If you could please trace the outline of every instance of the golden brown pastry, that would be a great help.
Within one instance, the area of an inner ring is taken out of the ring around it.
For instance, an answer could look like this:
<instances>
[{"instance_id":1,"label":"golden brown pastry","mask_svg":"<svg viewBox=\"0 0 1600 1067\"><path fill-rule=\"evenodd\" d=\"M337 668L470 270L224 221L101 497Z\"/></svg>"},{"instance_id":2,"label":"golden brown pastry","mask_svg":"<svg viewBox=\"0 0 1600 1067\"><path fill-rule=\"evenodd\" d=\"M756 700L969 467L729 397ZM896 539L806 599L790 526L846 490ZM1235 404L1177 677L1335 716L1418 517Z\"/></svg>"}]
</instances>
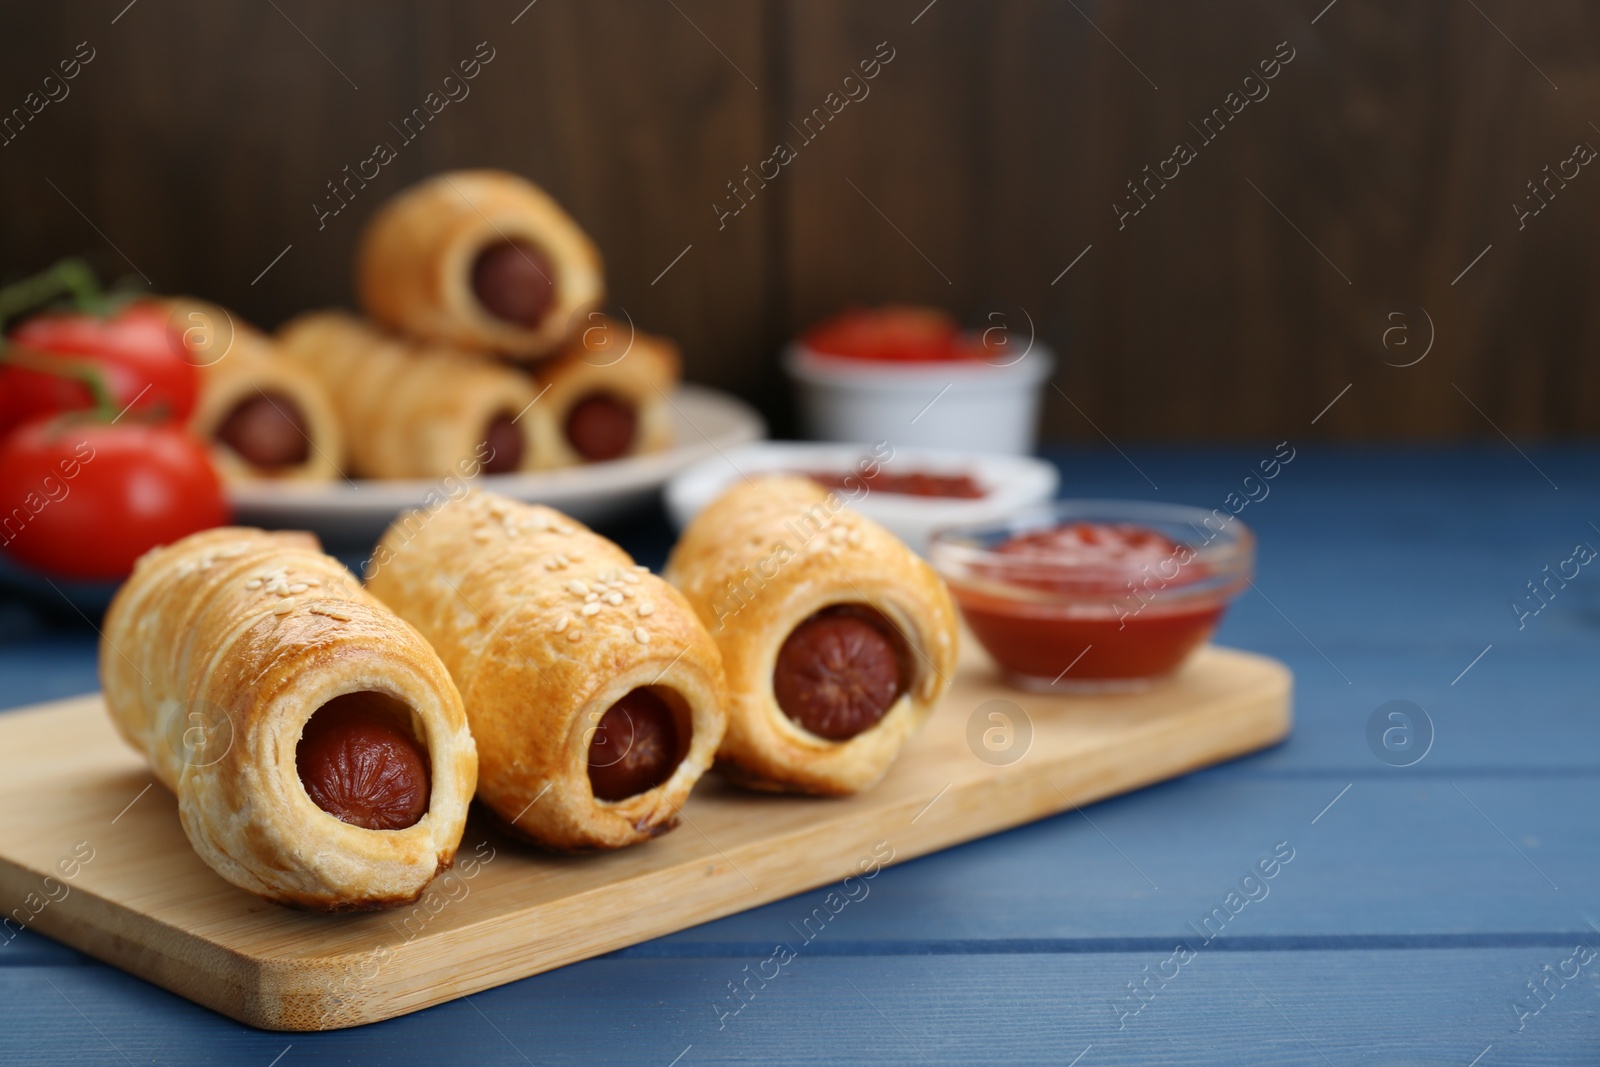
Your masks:
<instances>
[{"instance_id":1,"label":"golden brown pastry","mask_svg":"<svg viewBox=\"0 0 1600 1067\"><path fill-rule=\"evenodd\" d=\"M757 788L835 795L858 792L879 781L909 736L925 721L954 674L958 643L956 614L947 588L931 568L880 525L844 508L840 498L802 477L771 477L739 483L695 516L672 553L665 576L684 593L722 651L730 692L729 727L717 758L733 779Z\"/></svg>"},{"instance_id":2,"label":"golden brown pastry","mask_svg":"<svg viewBox=\"0 0 1600 1067\"><path fill-rule=\"evenodd\" d=\"M351 473L368 478L434 478L452 474L509 473L542 466L538 422L549 417L534 402L538 394L529 378L517 370L493 361L439 348L420 348L377 330L357 317L337 310L305 313L282 327L278 343L289 358L318 377L331 398L343 425Z\"/></svg>"},{"instance_id":3,"label":"golden brown pastry","mask_svg":"<svg viewBox=\"0 0 1600 1067\"><path fill-rule=\"evenodd\" d=\"M368 588L430 639L459 686L480 752L479 798L519 833L548 848L567 851L610 849L637 843L671 829L693 785L711 764L725 727L726 689L718 650L681 596L612 543L551 508L524 505L476 490L435 512L403 516L388 530L368 568Z\"/></svg>"},{"instance_id":4,"label":"golden brown pastry","mask_svg":"<svg viewBox=\"0 0 1600 1067\"><path fill-rule=\"evenodd\" d=\"M494 169L445 172L403 191L385 204L366 226L358 253L357 284L362 306L378 322L422 339L472 349L489 349L524 358L536 358L556 350L567 338L575 311L598 304L605 292L599 252L575 222L542 189L515 175Z\"/></svg>"},{"instance_id":5,"label":"golden brown pastry","mask_svg":"<svg viewBox=\"0 0 1600 1067\"><path fill-rule=\"evenodd\" d=\"M199 367L200 397L188 424L191 432L211 443L214 463L226 480L237 482L265 480L328 481L342 476L343 444L342 428L321 382L302 367L285 358L266 335L220 307L185 297L163 301L171 310L173 327L182 333L191 361Z\"/></svg>"},{"instance_id":6,"label":"golden brown pastry","mask_svg":"<svg viewBox=\"0 0 1600 1067\"><path fill-rule=\"evenodd\" d=\"M553 467L615 459L665 450L672 446L674 418L669 396L677 388L682 366L676 345L668 339L635 330L630 324L595 313L559 354L539 364L535 374L540 391L539 450Z\"/></svg>"},{"instance_id":7,"label":"golden brown pastry","mask_svg":"<svg viewBox=\"0 0 1600 1067\"><path fill-rule=\"evenodd\" d=\"M157 778L176 794L183 828L200 857L226 880L271 901L319 910L364 910L413 902L455 855L476 781L477 757L459 697L439 659L418 633L366 593L338 561L322 554L310 534L218 527L144 555L107 612L99 666L108 711L121 735L146 755Z\"/></svg>"}]
</instances>

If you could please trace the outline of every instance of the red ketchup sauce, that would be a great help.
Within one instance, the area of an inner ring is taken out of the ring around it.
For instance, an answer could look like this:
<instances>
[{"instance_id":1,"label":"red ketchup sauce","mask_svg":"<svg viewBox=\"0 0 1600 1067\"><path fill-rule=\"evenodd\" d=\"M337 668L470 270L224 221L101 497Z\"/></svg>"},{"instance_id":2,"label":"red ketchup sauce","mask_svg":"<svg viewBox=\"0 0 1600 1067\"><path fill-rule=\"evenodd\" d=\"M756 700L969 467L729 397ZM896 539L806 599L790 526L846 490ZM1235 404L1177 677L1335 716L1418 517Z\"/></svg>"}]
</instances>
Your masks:
<instances>
[{"instance_id":1,"label":"red ketchup sauce","mask_svg":"<svg viewBox=\"0 0 1600 1067\"><path fill-rule=\"evenodd\" d=\"M982 499L988 492L970 474L938 474L926 472L887 473L880 469L874 471L828 472L806 472L805 476L827 488L858 491L863 487L872 492L933 498L962 499Z\"/></svg>"},{"instance_id":2,"label":"red ketchup sauce","mask_svg":"<svg viewBox=\"0 0 1600 1067\"><path fill-rule=\"evenodd\" d=\"M1170 674L1212 634L1226 606L1229 593L1206 596L1185 595L1186 590L1210 576L1210 570L1190 549L1153 530L1130 523L1067 522L1054 527L1015 534L992 548L990 558L971 567L972 584L954 580L950 586L974 635L1016 682L1026 688L1115 687Z\"/></svg>"},{"instance_id":3,"label":"red ketchup sauce","mask_svg":"<svg viewBox=\"0 0 1600 1067\"><path fill-rule=\"evenodd\" d=\"M827 356L878 363L918 363L980 361L1002 353L1006 340L993 330L976 338L963 333L955 318L937 308L891 305L877 308L848 310L809 328L801 339L810 350Z\"/></svg>"}]
</instances>

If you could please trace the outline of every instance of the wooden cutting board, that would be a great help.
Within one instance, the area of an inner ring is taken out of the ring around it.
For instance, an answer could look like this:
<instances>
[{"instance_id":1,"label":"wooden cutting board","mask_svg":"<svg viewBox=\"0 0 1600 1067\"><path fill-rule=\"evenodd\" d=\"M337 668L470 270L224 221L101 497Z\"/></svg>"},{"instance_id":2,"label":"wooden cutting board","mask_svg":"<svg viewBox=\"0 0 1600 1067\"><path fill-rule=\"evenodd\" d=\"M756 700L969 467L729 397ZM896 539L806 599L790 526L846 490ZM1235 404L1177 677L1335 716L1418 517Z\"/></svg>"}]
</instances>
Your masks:
<instances>
[{"instance_id":1,"label":"wooden cutting board","mask_svg":"<svg viewBox=\"0 0 1600 1067\"><path fill-rule=\"evenodd\" d=\"M641 847L586 857L551 856L507 840L475 811L461 844L455 870L438 879L415 907L361 915L312 915L266 903L223 881L198 859L181 831L174 799L115 735L97 695L0 715L0 906L11 915L0 940L24 925L243 1022L281 1031L331 1029L387 1019L840 880L890 856L896 863L1272 745L1290 732L1291 675L1281 663L1251 653L1206 648L1171 682L1147 693L1089 697L1038 696L1006 688L978 652L967 652L951 692L877 788L843 800L768 796L741 791L712 776L696 787L677 830Z\"/></svg>"}]
</instances>

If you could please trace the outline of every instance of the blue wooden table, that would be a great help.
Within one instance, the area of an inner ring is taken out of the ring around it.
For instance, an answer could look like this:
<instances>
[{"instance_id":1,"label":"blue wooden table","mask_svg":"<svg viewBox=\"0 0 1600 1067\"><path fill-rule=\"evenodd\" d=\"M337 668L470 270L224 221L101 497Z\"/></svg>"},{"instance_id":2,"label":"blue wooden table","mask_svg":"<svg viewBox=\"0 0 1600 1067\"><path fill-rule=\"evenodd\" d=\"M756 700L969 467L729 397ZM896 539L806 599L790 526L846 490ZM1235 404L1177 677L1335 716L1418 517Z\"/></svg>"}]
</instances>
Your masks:
<instances>
[{"instance_id":1,"label":"blue wooden table","mask_svg":"<svg viewBox=\"0 0 1600 1067\"><path fill-rule=\"evenodd\" d=\"M30 933L0 949L0 1062L90 1064L646 1064L1077 1064L1586 1064L1600 1063L1600 600L1600 564L1566 564L1580 542L1600 548L1600 449L1528 449L1526 458L1506 446L1449 450L1338 450L1306 445L1241 517L1261 536L1258 584L1233 607L1219 639L1287 660L1297 674L1296 730L1281 748L891 869L734 1015L729 993L822 898L815 892L376 1026L318 1035L257 1032ZM1219 507L1270 449L1058 452L1066 495L1155 498ZM94 689L93 636L86 626L11 604L0 608L0 703L19 704ZM669 534L658 515L613 532L646 562L660 564ZM1206 943L1194 930L1221 907L1224 931ZM1278 850L1272 879L1244 878Z\"/></svg>"}]
</instances>

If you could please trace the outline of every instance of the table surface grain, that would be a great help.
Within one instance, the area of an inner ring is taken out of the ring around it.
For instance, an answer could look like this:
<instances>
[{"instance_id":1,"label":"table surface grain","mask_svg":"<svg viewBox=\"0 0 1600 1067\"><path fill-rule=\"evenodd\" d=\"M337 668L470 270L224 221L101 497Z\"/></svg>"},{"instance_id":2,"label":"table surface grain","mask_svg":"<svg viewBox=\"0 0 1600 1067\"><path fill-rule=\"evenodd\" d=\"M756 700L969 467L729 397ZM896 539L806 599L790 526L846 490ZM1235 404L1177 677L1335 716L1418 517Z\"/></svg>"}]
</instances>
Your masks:
<instances>
[{"instance_id":1,"label":"table surface grain","mask_svg":"<svg viewBox=\"0 0 1600 1067\"><path fill-rule=\"evenodd\" d=\"M1584 567L1520 620L1511 605L1587 543L1600 548L1600 450L1589 448L1336 449L1296 445L1295 457L1240 515L1261 538L1257 580L1227 616L1219 640L1282 658L1296 671L1296 733L1265 753L889 869L809 942L793 929L824 897L813 892L379 1025L322 1035L254 1031L27 931L0 947L0 1062L96 1064L634 1064L685 1067L704 1064L1303 1064L1596 1064L1600 1055L1600 934L1600 570ZM1220 508L1274 446L1256 448L1054 451L1066 496L1162 499ZM68 608L0 601L0 703L10 707L94 689L94 632ZM1426 712L1432 743L1412 766L1392 767L1369 741L1368 719L1389 700L1408 700ZM658 513L610 531L644 562L660 565L671 534ZM770 980L745 982L782 941L798 951ZM1269 881L1245 879L1273 851L1292 856Z\"/></svg>"}]
</instances>

